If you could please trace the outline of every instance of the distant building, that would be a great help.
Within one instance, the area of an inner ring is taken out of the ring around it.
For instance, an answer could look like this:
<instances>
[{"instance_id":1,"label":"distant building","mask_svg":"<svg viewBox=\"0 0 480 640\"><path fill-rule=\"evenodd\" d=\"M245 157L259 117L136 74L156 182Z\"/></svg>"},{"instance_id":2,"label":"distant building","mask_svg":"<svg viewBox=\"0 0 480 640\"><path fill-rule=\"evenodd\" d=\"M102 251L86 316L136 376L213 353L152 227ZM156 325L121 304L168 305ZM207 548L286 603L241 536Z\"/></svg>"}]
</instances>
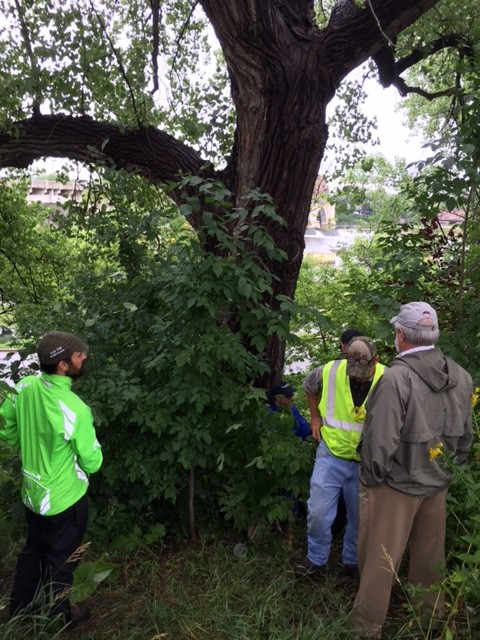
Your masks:
<instances>
[{"instance_id":1,"label":"distant building","mask_svg":"<svg viewBox=\"0 0 480 640\"><path fill-rule=\"evenodd\" d=\"M316 180L311 203L311 208L306 228L323 230L334 229L336 224L335 215L335 206L328 201L328 185L322 176L318 176Z\"/></svg>"},{"instance_id":2,"label":"distant building","mask_svg":"<svg viewBox=\"0 0 480 640\"><path fill-rule=\"evenodd\" d=\"M27 196L28 201L33 202L39 202L47 206L54 208L61 209L63 204L67 201L73 199L78 202L81 201L82 196L83 186L78 182L69 182L65 184L50 180L33 180L30 186Z\"/></svg>"},{"instance_id":3,"label":"distant building","mask_svg":"<svg viewBox=\"0 0 480 640\"><path fill-rule=\"evenodd\" d=\"M465 212L460 209L455 209L451 211L444 211L440 212L437 216L438 221L443 225L463 224L465 217Z\"/></svg>"}]
</instances>

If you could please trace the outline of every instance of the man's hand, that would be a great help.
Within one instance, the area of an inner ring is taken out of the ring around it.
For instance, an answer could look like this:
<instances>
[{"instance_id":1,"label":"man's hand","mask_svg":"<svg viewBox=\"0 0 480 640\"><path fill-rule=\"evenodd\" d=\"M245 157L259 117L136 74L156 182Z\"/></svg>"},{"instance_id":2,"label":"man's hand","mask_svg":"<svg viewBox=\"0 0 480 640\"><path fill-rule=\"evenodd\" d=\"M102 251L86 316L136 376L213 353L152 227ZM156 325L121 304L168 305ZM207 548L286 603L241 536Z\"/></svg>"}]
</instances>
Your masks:
<instances>
[{"instance_id":1,"label":"man's hand","mask_svg":"<svg viewBox=\"0 0 480 640\"><path fill-rule=\"evenodd\" d=\"M312 436L317 442L321 441L320 429L322 425L322 422L318 407L320 400L320 394L315 395L311 393L307 392L306 396L310 414L310 420Z\"/></svg>"},{"instance_id":2,"label":"man's hand","mask_svg":"<svg viewBox=\"0 0 480 640\"><path fill-rule=\"evenodd\" d=\"M322 441L321 440L321 435L320 431L322 424L321 418L319 417L312 417L311 420L311 429L313 438L318 442Z\"/></svg>"}]
</instances>

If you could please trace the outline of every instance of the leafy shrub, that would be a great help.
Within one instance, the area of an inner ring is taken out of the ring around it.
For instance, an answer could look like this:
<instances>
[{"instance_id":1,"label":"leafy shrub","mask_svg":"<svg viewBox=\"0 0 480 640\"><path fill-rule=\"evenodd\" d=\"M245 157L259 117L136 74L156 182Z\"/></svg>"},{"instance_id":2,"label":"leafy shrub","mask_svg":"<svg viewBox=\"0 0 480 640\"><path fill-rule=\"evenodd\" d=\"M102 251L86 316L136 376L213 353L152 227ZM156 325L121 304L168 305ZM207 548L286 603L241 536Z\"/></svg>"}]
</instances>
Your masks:
<instances>
[{"instance_id":1,"label":"leafy shrub","mask_svg":"<svg viewBox=\"0 0 480 640\"><path fill-rule=\"evenodd\" d=\"M245 468L259 452L265 457L267 448L261 439L238 456L239 441L255 430L266 394L252 383L268 370L265 354L270 335L286 338L291 304L287 298L272 304L273 277L266 262L282 260L285 255L273 245L265 226L282 223L269 197L252 192L248 208L233 208L229 192L215 182L200 183L203 202L193 198L182 213L200 215L204 226L197 236L173 207L156 201L151 187L121 174L98 186L94 212L76 204L67 217L56 220L61 232L78 240L79 263L59 300L41 310L45 327L47 315L54 314L56 326L82 334L90 345L89 373L77 387L93 410L105 460L101 471L90 479L94 525L128 539L137 526L150 537L173 531L195 535L198 519L202 528L219 525L219 498L245 479ZM297 490L298 480L287 482L285 461L279 456L270 460L269 481L274 496L277 473L284 488ZM197 177L184 180L186 191L192 181L200 182ZM231 519L239 527L242 519ZM261 510L271 509L263 502Z\"/></svg>"}]
</instances>

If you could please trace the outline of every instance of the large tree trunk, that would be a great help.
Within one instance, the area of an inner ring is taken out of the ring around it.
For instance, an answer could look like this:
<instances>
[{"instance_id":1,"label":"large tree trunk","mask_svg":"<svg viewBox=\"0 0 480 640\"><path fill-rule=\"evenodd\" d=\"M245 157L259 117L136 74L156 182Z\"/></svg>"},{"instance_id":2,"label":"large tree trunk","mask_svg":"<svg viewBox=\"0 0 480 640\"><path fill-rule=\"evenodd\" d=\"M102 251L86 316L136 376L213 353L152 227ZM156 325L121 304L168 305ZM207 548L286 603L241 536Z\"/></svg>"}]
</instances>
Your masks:
<instances>
[{"instance_id":1,"label":"large tree trunk","mask_svg":"<svg viewBox=\"0 0 480 640\"><path fill-rule=\"evenodd\" d=\"M397 34L421 16L439 0L369 0L362 9L352 0L340 0L332 11L329 24L321 31L315 26L313 16L314 0L200 0L221 44L228 67L237 117L236 133L230 161L224 171L216 175L195 151L163 132L150 128L141 129L135 132L122 132L120 128L83 118L38 115L0 133L0 166L27 166L32 160L44 156L68 157L92 163L107 161L130 171L137 171L153 182L175 179L179 172L219 177L231 189L238 205L244 205L246 194L255 187L271 195L287 226L272 225L271 233L277 245L289 256L285 263L270 265L277 277L274 293L293 297L303 256L305 232L313 189L327 141L326 107L344 77L369 57L386 47L393 48ZM284 345L272 337L269 349L270 379L279 378L283 369Z\"/></svg>"},{"instance_id":2,"label":"large tree trunk","mask_svg":"<svg viewBox=\"0 0 480 640\"><path fill-rule=\"evenodd\" d=\"M237 132L231 162L224 175L224 179L235 194L239 206L247 192L256 187L272 196L280 214L287 221L287 227L273 226L270 230L277 246L286 252L288 261L271 266L278 279L275 283L272 304L279 293L293 298L303 257L304 239L313 190L328 139L326 108L343 78L434 4L435 0L399 2L395 0L385 0L370 3L373 10L360 8L349 0L337 4L327 28L320 32L313 23L313 3L306 0L248 1L200 0L211 21L225 55L231 79L232 93L237 115ZM273 337L269 345L270 374L263 384L280 379L284 363L284 344Z\"/></svg>"}]
</instances>

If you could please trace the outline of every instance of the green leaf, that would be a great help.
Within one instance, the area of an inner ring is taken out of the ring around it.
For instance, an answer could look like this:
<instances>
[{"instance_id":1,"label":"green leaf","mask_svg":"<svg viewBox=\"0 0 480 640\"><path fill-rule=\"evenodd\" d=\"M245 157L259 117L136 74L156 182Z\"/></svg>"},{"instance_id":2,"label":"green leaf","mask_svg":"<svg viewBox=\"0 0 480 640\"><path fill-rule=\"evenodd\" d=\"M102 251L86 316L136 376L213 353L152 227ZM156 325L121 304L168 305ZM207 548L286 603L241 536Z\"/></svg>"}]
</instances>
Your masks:
<instances>
[{"instance_id":1,"label":"green leaf","mask_svg":"<svg viewBox=\"0 0 480 640\"><path fill-rule=\"evenodd\" d=\"M71 598L72 603L80 602L91 596L95 591L101 582L108 578L112 572L117 570L120 566L116 563L97 561L95 562L86 562L82 563L75 569L73 579L73 586Z\"/></svg>"}]
</instances>

